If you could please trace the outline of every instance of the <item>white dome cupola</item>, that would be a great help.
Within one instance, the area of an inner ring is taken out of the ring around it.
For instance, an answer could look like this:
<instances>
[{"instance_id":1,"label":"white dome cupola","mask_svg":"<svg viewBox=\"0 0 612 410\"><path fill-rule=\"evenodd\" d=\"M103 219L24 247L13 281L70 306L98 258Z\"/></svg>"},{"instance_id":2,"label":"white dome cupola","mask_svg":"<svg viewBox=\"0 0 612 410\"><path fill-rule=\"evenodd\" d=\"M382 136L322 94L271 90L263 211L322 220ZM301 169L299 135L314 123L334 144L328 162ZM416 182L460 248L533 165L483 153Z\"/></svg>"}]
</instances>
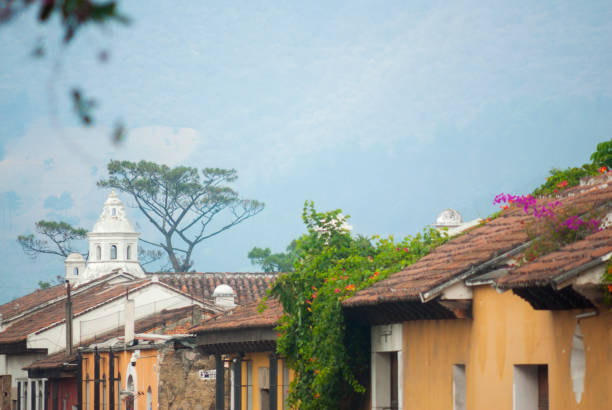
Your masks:
<instances>
[{"instance_id":1,"label":"white dome cupola","mask_svg":"<svg viewBox=\"0 0 612 410\"><path fill-rule=\"evenodd\" d=\"M124 271L140 277L144 276L144 272L141 267L138 260L138 240L139 234L127 218L124 205L115 192L111 191L106 200L101 214L92 231L87 234L89 243L89 255L86 268L78 280L80 283L105 275L118 268Z\"/></svg>"}]
</instances>

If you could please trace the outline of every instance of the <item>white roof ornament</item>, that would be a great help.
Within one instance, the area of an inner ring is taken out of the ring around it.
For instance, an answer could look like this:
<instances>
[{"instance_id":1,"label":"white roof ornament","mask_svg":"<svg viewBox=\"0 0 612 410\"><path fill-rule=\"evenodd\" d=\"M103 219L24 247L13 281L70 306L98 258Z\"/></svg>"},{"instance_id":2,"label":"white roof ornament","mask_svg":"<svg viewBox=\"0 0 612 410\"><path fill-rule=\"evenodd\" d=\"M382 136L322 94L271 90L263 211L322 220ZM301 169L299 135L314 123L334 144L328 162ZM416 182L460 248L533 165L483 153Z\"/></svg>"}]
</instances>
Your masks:
<instances>
[{"instance_id":1,"label":"white roof ornament","mask_svg":"<svg viewBox=\"0 0 612 410\"><path fill-rule=\"evenodd\" d=\"M94 226L92 232L95 233L134 233L135 229L131 223L127 218L124 205L113 189L108 196L104 204L103 210L98 220Z\"/></svg>"},{"instance_id":2,"label":"white roof ornament","mask_svg":"<svg viewBox=\"0 0 612 410\"><path fill-rule=\"evenodd\" d=\"M442 211L438 216L434 225L435 228L451 237L467 229L475 226L480 223L481 219L477 218L471 221L464 222L461 213L453 209L449 208Z\"/></svg>"},{"instance_id":3,"label":"white roof ornament","mask_svg":"<svg viewBox=\"0 0 612 410\"><path fill-rule=\"evenodd\" d=\"M234 291L229 285L223 284L217 286L214 290L212 295L213 297L224 296L234 296Z\"/></svg>"},{"instance_id":4,"label":"white roof ornament","mask_svg":"<svg viewBox=\"0 0 612 410\"><path fill-rule=\"evenodd\" d=\"M457 211L449 208L450 209L446 209L440 213L436 220L436 227L453 227L461 225L463 222L463 218L461 214Z\"/></svg>"},{"instance_id":5,"label":"white roof ornament","mask_svg":"<svg viewBox=\"0 0 612 410\"><path fill-rule=\"evenodd\" d=\"M217 286L213 292L212 296L215 300L214 303L218 306L226 310L232 309L235 305L234 298L234 292L230 285L222 284Z\"/></svg>"}]
</instances>

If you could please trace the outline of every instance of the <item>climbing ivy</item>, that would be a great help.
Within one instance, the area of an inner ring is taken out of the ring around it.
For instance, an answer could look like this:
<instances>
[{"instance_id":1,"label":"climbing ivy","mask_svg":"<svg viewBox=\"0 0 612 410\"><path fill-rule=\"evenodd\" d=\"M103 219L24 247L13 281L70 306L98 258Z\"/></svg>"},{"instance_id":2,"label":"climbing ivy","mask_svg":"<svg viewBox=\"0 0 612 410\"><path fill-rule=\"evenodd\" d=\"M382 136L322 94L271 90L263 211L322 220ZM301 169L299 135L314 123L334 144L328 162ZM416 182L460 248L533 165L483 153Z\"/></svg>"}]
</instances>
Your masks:
<instances>
[{"instance_id":1,"label":"climbing ivy","mask_svg":"<svg viewBox=\"0 0 612 410\"><path fill-rule=\"evenodd\" d=\"M358 291L413 263L447 240L447 236L432 228L426 228L423 232L397 242L392 238L352 236L346 221L340 210L321 213L316 211L312 202L306 202L302 216L308 232L297 240L296 248L298 256L294 266L294 271L280 276L270 289L269 297L278 299L285 310L278 327L277 351L295 372L289 395L289 404L300 409L335 409L351 407L350 400L366 391L359 378L368 369L369 351L367 329L345 322L340 303Z\"/></svg>"}]
</instances>

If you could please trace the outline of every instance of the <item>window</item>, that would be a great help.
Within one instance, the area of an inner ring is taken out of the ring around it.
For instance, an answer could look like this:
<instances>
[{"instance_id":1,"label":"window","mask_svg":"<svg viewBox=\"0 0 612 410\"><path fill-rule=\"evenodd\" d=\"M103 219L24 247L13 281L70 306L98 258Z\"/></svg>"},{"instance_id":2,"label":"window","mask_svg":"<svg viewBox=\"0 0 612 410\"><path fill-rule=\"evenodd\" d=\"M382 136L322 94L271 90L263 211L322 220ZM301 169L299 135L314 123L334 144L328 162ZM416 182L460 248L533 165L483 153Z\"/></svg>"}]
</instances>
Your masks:
<instances>
[{"instance_id":1,"label":"window","mask_svg":"<svg viewBox=\"0 0 612 410\"><path fill-rule=\"evenodd\" d=\"M127 397L126 400L126 409L129 410L134 410L135 406L134 407L135 395L135 389L134 382L132 376L133 375L129 375L127 381L127 390L133 394Z\"/></svg>"},{"instance_id":2,"label":"window","mask_svg":"<svg viewBox=\"0 0 612 410\"><path fill-rule=\"evenodd\" d=\"M270 410L270 372L268 367L258 367L257 371L258 379L258 383L260 402L259 408L262 410Z\"/></svg>"},{"instance_id":3,"label":"window","mask_svg":"<svg viewBox=\"0 0 612 410\"><path fill-rule=\"evenodd\" d=\"M78 272L78 267L75 267L73 270L73 274L74 276L78 276L79 270Z\"/></svg>"},{"instance_id":4,"label":"window","mask_svg":"<svg viewBox=\"0 0 612 410\"><path fill-rule=\"evenodd\" d=\"M283 359L282 366L282 381L283 385L282 390L283 403L282 408L284 409L288 409L287 401L290 384L290 371L286 364L284 360Z\"/></svg>"},{"instance_id":5,"label":"window","mask_svg":"<svg viewBox=\"0 0 612 410\"><path fill-rule=\"evenodd\" d=\"M373 383L375 383L375 393L373 407L394 410L399 409L398 352L381 352L373 354L373 364L376 377L373 378Z\"/></svg>"},{"instance_id":6,"label":"window","mask_svg":"<svg viewBox=\"0 0 612 410\"><path fill-rule=\"evenodd\" d=\"M453 366L453 410L466 410L466 373L465 364L457 364Z\"/></svg>"},{"instance_id":7,"label":"window","mask_svg":"<svg viewBox=\"0 0 612 410\"><path fill-rule=\"evenodd\" d=\"M96 258L97 260L101 260L101 248L98 244L98 246L96 246Z\"/></svg>"},{"instance_id":8,"label":"window","mask_svg":"<svg viewBox=\"0 0 612 410\"><path fill-rule=\"evenodd\" d=\"M548 410L548 365L514 365L513 406L513 410Z\"/></svg>"},{"instance_id":9,"label":"window","mask_svg":"<svg viewBox=\"0 0 612 410\"><path fill-rule=\"evenodd\" d=\"M114 259L113 260L117 259L117 247L116 245L112 245L110 251L110 259Z\"/></svg>"},{"instance_id":10,"label":"window","mask_svg":"<svg viewBox=\"0 0 612 410\"><path fill-rule=\"evenodd\" d=\"M37 396L38 394L37 401L37 409L43 410L44 398L43 394L44 388L44 381L40 379L37 383Z\"/></svg>"},{"instance_id":11,"label":"window","mask_svg":"<svg viewBox=\"0 0 612 410\"><path fill-rule=\"evenodd\" d=\"M152 410L152 391L150 386L149 385L147 392L147 397L146 410Z\"/></svg>"},{"instance_id":12,"label":"window","mask_svg":"<svg viewBox=\"0 0 612 410\"><path fill-rule=\"evenodd\" d=\"M31 391L30 398L31 405L30 410L31 408L33 410L37 408L36 403L37 398L37 394L36 381L31 381L31 388L30 393Z\"/></svg>"},{"instance_id":13,"label":"window","mask_svg":"<svg viewBox=\"0 0 612 410\"><path fill-rule=\"evenodd\" d=\"M89 378L88 374L86 374L85 391L85 408L86 410L90 410L90 385Z\"/></svg>"},{"instance_id":14,"label":"window","mask_svg":"<svg viewBox=\"0 0 612 410\"><path fill-rule=\"evenodd\" d=\"M247 365L247 410L252 410L253 408L252 399L253 401L253 385L252 387L253 381L253 373L252 362L248 360Z\"/></svg>"},{"instance_id":15,"label":"window","mask_svg":"<svg viewBox=\"0 0 612 410\"><path fill-rule=\"evenodd\" d=\"M17 402L16 410L22 410L26 407L25 403L27 399L27 385L26 383L22 381L18 381Z\"/></svg>"},{"instance_id":16,"label":"window","mask_svg":"<svg viewBox=\"0 0 612 410\"><path fill-rule=\"evenodd\" d=\"M126 259L129 260L131 259L131 245L128 245L126 249Z\"/></svg>"},{"instance_id":17,"label":"window","mask_svg":"<svg viewBox=\"0 0 612 410\"><path fill-rule=\"evenodd\" d=\"M116 382L117 385L115 390L117 395L117 404L116 408L117 410L121 410L122 408L122 404L120 395L121 389L121 374L119 371L118 374Z\"/></svg>"},{"instance_id":18,"label":"window","mask_svg":"<svg viewBox=\"0 0 612 410\"><path fill-rule=\"evenodd\" d=\"M103 410L107 410L107 392L106 381L106 377L104 374L102 377L102 408ZM102 363L102 367L104 367L104 363Z\"/></svg>"},{"instance_id":19,"label":"window","mask_svg":"<svg viewBox=\"0 0 612 410\"><path fill-rule=\"evenodd\" d=\"M116 208L112 208L111 214L113 215L111 216L116 216Z\"/></svg>"}]
</instances>

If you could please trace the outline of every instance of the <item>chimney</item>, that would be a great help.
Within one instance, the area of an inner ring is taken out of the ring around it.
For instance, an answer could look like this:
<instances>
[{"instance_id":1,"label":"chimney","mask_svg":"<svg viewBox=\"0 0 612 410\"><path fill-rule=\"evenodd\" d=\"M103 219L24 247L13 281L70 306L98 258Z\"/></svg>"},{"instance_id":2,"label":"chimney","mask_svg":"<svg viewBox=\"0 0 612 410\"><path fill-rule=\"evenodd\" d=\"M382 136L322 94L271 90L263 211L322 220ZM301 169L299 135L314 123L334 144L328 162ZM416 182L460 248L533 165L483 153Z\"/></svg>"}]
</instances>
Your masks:
<instances>
[{"instance_id":1,"label":"chimney","mask_svg":"<svg viewBox=\"0 0 612 410\"><path fill-rule=\"evenodd\" d=\"M73 321L71 295L71 289L69 280L66 280L66 320L65 318L66 323L65 328L66 326L66 356L72 355L73 348L73 344L72 329Z\"/></svg>"},{"instance_id":2,"label":"chimney","mask_svg":"<svg viewBox=\"0 0 612 410\"><path fill-rule=\"evenodd\" d=\"M135 336L135 305L133 300L126 299L124 317L125 315L125 342L126 346L131 344L134 340Z\"/></svg>"}]
</instances>

